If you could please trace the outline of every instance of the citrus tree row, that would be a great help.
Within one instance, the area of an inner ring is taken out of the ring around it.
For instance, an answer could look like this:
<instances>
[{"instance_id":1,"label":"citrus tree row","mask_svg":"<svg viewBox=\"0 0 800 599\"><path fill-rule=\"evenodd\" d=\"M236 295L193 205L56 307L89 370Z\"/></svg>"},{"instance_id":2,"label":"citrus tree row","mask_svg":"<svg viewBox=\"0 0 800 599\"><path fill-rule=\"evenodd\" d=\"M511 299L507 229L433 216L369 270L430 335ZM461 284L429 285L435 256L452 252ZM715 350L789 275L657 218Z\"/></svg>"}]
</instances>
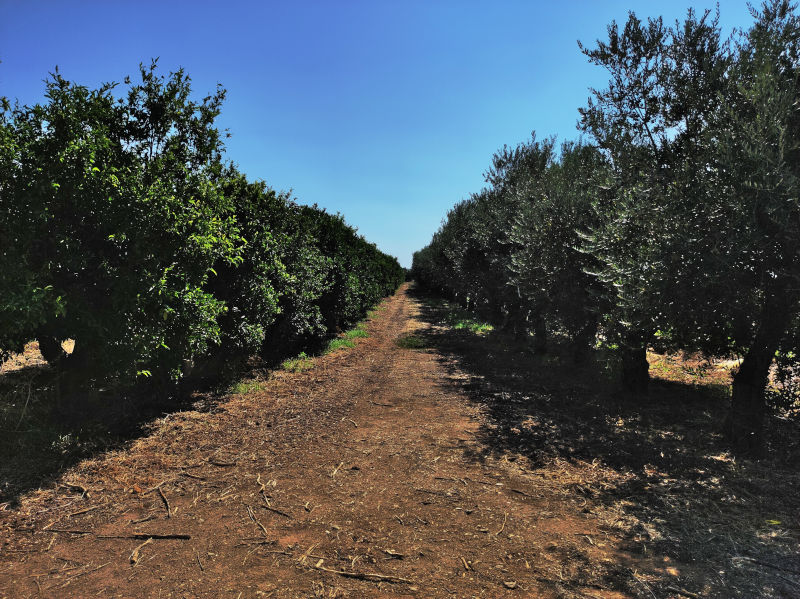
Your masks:
<instances>
[{"instance_id":1,"label":"citrus tree row","mask_svg":"<svg viewBox=\"0 0 800 599\"><path fill-rule=\"evenodd\" d=\"M338 215L295 203L287 193L277 193L261 182L252 182L223 159L223 139L215 124L225 93L221 88L201 101L191 100L190 78L181 71L162 76L153 64L141 67L136 81L90 89L65 80L56 72L46 83L46 101L33 106L3 106L0 133L0 348L6 354L37 338L46 360L61 364L83 383L96 380L130 381L142 376L173 382L198 362L247 354L282 355L336 332L361 318L370 305L395 290L405 274L396 260L365 240ZM75 339L75 349L69 357L62 353L61 340Z\"/></svg>"},{"instance_id":2,"label":"citrus tree row","mask_svg":"<svg viewBox=\"0 0 800 599\"><path fill-rule=\"evenodd\" d=\"M575 358L580 361L601 341L619 352L623 382L633 391L645 391L648 380L647 346L698 351L713 356L739 356L743 361L734 376L731 409L724 427L732 443L744 450L757 450L763 442L763 422L769 403L766 391L771 369L789 391L798 374L800 291L800 20L795 6L784 0L772 0L753 12L753 26L731 39L722 38L717 15L689 13L683 21L667 27L660 19L639 20L632 12L624 25L610 24L607 39L582 50L592 63L604 67L610 76L607 88L593 91L579 118L585 141L556 146L553 140L533 140L497 153L486 176L487 187L454 207L428 246L414 255L413 273L418 280L524 336L533 333L536 350L545 351L548 334L556 331L570 340ZM796 402L798 395L790 392L782 396Z\"/></svg>"}]
</instances>

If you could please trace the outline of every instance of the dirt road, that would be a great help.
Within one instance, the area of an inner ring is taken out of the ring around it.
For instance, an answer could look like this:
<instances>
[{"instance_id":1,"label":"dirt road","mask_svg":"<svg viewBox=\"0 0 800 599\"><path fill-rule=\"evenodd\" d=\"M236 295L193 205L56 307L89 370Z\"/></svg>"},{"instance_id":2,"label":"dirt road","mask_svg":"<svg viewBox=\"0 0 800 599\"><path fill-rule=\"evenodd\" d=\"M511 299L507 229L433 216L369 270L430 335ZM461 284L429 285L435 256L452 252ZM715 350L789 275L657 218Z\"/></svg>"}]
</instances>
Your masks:
<instances>
[{"instance_id":1,"label":"dirt road","mask_svg":"<svg viewBox=\"0 0 800 599\"><path fill-rule=\"evenodd\" d=\"M438 325L420 316L421 304L404 288L385 304L355 348L316 358L315 368L301 373L278 372L259 389L228 399L216 413L182 412L158 420L151 435L120 451L83 463L63 475L60 485L23 496L20 507L0 513L0 597L233 597L603 597L653 596L647 581L673 577L679 589L684 566L645 551L629 552L630 530L610 518L606 508L584 488L600 478L596 463L578 460L536 469L525 455L485 447L486 411L469 397L481 383L436 348L413 347Z\"/></svg>"}]
</instances>

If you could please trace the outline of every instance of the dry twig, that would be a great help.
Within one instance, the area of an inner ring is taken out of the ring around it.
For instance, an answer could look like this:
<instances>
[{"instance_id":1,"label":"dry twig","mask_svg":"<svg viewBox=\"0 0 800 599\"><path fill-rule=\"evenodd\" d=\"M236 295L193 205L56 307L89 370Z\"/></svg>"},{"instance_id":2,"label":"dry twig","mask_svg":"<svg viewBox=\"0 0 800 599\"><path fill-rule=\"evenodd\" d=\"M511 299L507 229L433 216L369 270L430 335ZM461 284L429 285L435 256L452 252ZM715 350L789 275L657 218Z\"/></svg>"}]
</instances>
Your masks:
<instances>
[{"instance_id":1,"label":"dry twig","mask_svg":"<svg viewBox=\"0 0 800 599\"><path fill-rule=\"evenodd\" d=\"M140 558L139 551L145 546L153 541L152 536L134 548L129 557L129 560L132 565L136 565Z\"/></svg>"},{"instance_id":2,"label":"dry twig","mask_svg":"<svg viewBox=\"0 0 800 599\"><path fill-rule=\"evenodd\" d=\"M200 570L204 572L204 567L200 559L199 553L198 553L197 549L195 549L195 553L197 562L200 568Z\"/></svg>"},{"instance_id":3,"label":"dry twig","mask_svg":"<svg viewBox=\"0 0 800 599\"><path fill-rule=\"evenodd\" d=\"M170 504L168 500L159 485L157 491L165 506L167 513L167 518L171 518L172 517L172 513Z\"/></svg>"},{"instance_id":4,"label":"dry twig","mask_svg":"<svg viewBox=\"0 0 800 599\"><path fill-rule=\"evenodd\" d=\"M144 492L145 495L153 492L159 490L165 484L174 480L176 480L174 478L170 478L162 481L160 483Z\"/></svg>"},{"instance_id":5,"label":"dry twig","mask_svg":"<svg viewBox=\"0 0 800 599\"><path fill-rule=\"evenodd\" d=\"M155 540L187 540L191 539L191 536L187 534L166 534L144 533L133 533L129 535L97 535L97 539L147 539L149 538Z\"/></svg>"},{"instance_id":6,"label":"dry twig","mask_svg":"<svg viewBox=\"0 0 800 599\"><path fill-rule=\"evenodd\" d=\"M265 505L261 506L268 510L290 519L294 519L291 515L278 509L271 507L266 491L265 485L261 481L261 476L259 473L256 480L260 487L259 492L263 498Z\"/></svg>"},{"instance_id":7,"label":"dry twig","mask_svg":"<svg viewBox=\"0 0 800 599\"><path fill-rule=\"evenodd\" d=\"M272 507L268 505L264 505L263 508L280 515L290 519L294 519L292 518L294 517L289 514L278 509Z\"/></svg>"},{"instance_id":8,"label":"dry twig","mask_svg":"<svg viewBox=\"0 0 800 599\"><path fill-rule=\"evenodd\" d=\"M413 584L413 581L409 579L390 575L384 575L376 573L367 573L351 572L327 568L321 565L310 566L317 570L339 575L344 577L368 581L371 582L383 582L394 583Z\"/></svg>"},{"instance_id":9,"label":"dry twig","mask_svg":"<svg viewBox=\"0 0 800 599\"><path fill-rule=\"evenodd\" d=\"M761 565L775 569L780 570L794 574L800 575L800 570L791 569L767 562L762 561L754 558L743 556L736 556L734 559L742 560Z\"/></svg>"},{"instance_id":10,"label":"dry twig","mask_svg":"<svg viewBox=\"0 0 800 599\"><path fill-rule=\"evenodd\" d=\"M80 510L66 515L67 518L82 514L87 513L104 506L100 505L96 505L91 507Z\"/></svg>"},{"instance_id":11,"label":"dry twig","mask_svg":"<svg viewBox=\"0 0 800 599\"><path fill-rule=\"evenodd\" d=\"M695 593L677 587L671 586L666 586L665 589L672 592L688 597L692 599L701 599L701 596Z\"/></svg>"},{"instance_id":12,"label":"dry twig","mask_svg":"<svg viewBox=\"0 0 800 599\"><path fill-rule=\"evenodd\" d=\"M62 588L70 584L74 580L80 577L91 573L97 571L106 566L111 562L106 562L108 563L103 564L92 569L75 575L66 580L63 584L59 585L59 588Z\"/></svg>"},{"instance_id":13,"label":"dry twig","mask_svg":"<svg viewBox=\"0 0 800 599\"><path fill-rule=\"evenodd\" d=\"M534 496L524 491L517 489L513 488L509 488L509 490L515 493L522 495L526 497L534 498Z\"/></svg>"},{"instance_id":14,"label":"dry twig","mask_svg":"<svg viewBox=\"0 0 800 599\"><path fill-rule=\"evenodd\" d=\"M248 514L251 520L256 524L257 524L264 534L266 536L268 536L268 531L264 526L256 517L251 507L248 504L247 508Z\"/></svg>"},{"instance_id":15,"label":"dry twig","mask_svg":"<svg viewBox=\"0 0 800 599\"><path fill-rule=\"evenodd\" d=\"M495 534L495 536L499 536L503 531L505 528L508 514L504 512L504 519L501 528Z\"/></svg>"},{"instance_id":16,"label":"dry twig","mask_svg":"<svg viewBox=\"0 0 800 599\"><path fill-rule=\"evenodd\" d=\"M139 519L130 521L131 524L137 524L145 522L151 520L155 518L155 515L152 513L149 514Z\"/></svg>"},{"instance_id":17,"label":"dry twig","mask_svg":"<svg viewBox=\"0 0 800 599\"><path fill-rule=\"evenodd\" d=\"M72 490L77 491L84 497L88 498L89 494L87 489L81 485L72 483L62 483L62 486L66 487Z\"/></svg>"}]
</instances>

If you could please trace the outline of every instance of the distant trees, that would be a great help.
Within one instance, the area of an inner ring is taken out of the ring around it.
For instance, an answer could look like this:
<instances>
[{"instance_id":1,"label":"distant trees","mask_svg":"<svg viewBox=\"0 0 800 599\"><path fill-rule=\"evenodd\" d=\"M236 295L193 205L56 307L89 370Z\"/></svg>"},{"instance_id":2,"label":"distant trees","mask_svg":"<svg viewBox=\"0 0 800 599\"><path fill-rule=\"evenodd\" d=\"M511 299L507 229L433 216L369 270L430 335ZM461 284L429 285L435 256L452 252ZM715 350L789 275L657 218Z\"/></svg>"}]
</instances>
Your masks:
<instances>
[{"instance_id":1,"label":"distant trees","mask_svg":"<svg viewBox=\"0 0 800 599\"><path fill-rule=\"evenodd\" d=\"M358 319L369 305L395 289L405 275L397 262L364 240L337 215L299 205L260 182L250 182L232 166L224 164L222 135L215 125L225 94L222 88L198 102L191 99L190 78L180 71L162 77L154 64L142 66L136 82L126 78L124 95L112 83L93 90L67 81L56 72L47 82L46 102L32 106L3 106L0 122L0 351L18 351L25 342L37 338L44 356L82 383L92 379L129 381L140 375L175 381L191 361L225 353L272 353L325 336ZM61 351L60 341L73 338L76 350L68 357Z\"/></svg>"},{"instance_id":2,"label":"distant trees","mask_svg":"<svg viewBox=\"0 0 800 599\"><path fill-rule=\"evenodd\" d=\"M563 143L556 158L553 142L549 141L540 148L549 158L540 168L540 172L515 191L519 196L519 210L511 224L511 237L514 247L511 257L511 267L522 295L533 308L531 314L537 349L544 350L548 325L564 332L571 341L573 357L576 362L583 362L594 345L601 315L609 302L603 296L606 288L596 274L599 267L597 258L583 249L583 237L598 224L598 211L610 174L605 158L594 146L570 142Z\"/></svg>"},{"instance_id":3,"label":"distant trees","mask_svg":"<svg viewBox=\"0 0 800 599\"><path fill-rule=\"evenodd\" d=\"M581 129L592 137L593 144L564 144L557 153L552 142L532 142L498 152L486 180L490 187L461 205L457 220L452 212L429 246L415 255L414 272L421 281L467 300L516 291L520 303L499 303L507 321L521 322L535 337L534 345L542 351L547 328L557 329L574 343L578 359L599 331L606 343L619 348L624 386L639 393L647 388L646 347L657 339L659 346L744 358L734 377L731 410L724 428L733 444L744 451L757 451L761 445L767 380L776 355L781 374L797 367L797 325L800 300L800 209L798 189L800 104L800 23L795 6L784 0L771 0L754 13L754 25L735 40L723 40L715 14L689 11L685 20L667 28L660 18L642 22L632 12L624 26L610 24L607 39L582 50L591 62L609 71L609 87L595 91L581 112ZM495 233L473 248L468 268L462 269L453 249L490 226ZM478 210L482 198L492 198L492 211Z\"/></svg>"}]
</instances>

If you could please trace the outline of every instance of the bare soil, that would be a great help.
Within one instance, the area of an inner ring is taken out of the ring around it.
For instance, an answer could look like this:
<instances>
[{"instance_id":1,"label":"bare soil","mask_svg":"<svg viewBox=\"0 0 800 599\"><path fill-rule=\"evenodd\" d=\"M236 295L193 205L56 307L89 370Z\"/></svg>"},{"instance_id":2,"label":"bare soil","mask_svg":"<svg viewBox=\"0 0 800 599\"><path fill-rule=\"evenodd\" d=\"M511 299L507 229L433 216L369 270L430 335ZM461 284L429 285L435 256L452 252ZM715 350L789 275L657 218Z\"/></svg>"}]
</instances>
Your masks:
<instances>
[{"instance_id":1,"label":"bare soil","mask_svg":"<svg viewBox=\"0 0 800 599\"><path fill-rule=\"evenodd\" d=\"M478 334L447 325L447 305L429 301L406 286L383 304L354 348L315 358L314 368L304 372L277 372L209 412L184 411L155 420L148 435L63 470L54 483L22 494L0 512L0 597L40 597L546 597L800 597L800 508L797 465L779 456L768 463L739 462L722 450L714 425L722 400L691 385L665 381L644 401L620 397L593 368L567 369L556 356L543 361L498 333Z\"/></svg>"}]
</instances>

